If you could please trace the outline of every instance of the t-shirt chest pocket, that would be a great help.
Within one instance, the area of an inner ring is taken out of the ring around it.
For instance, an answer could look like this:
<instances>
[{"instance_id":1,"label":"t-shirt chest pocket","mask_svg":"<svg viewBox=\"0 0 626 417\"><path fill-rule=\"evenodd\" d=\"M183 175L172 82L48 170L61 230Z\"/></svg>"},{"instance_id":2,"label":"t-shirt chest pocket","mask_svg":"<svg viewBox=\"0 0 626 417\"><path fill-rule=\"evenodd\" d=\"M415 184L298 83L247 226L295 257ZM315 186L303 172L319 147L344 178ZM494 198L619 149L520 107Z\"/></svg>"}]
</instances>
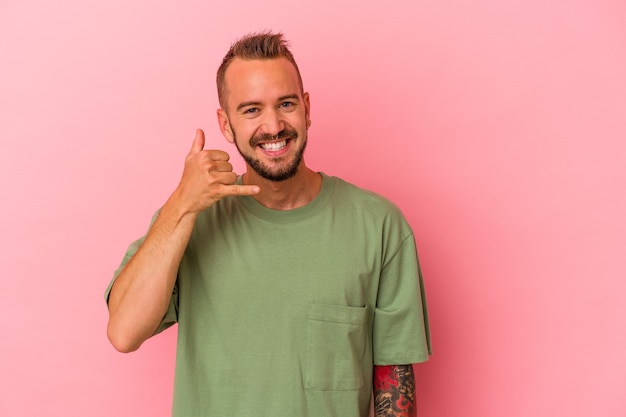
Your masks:
<instances>
[{"instance_id":1,"label":"t-shirt chest pocket","mask_svg":"<svg viewBox=\"0 0 626 417\"><path fill-rule=\"evenodd\" d=\"M310 304L308 315L306 371L304 378L305 388L311 390L359 390L363 385L363 363L367 340L366 326L368 321L368 307L355 307L319 304Z\"/></svg>"}]
</instances>

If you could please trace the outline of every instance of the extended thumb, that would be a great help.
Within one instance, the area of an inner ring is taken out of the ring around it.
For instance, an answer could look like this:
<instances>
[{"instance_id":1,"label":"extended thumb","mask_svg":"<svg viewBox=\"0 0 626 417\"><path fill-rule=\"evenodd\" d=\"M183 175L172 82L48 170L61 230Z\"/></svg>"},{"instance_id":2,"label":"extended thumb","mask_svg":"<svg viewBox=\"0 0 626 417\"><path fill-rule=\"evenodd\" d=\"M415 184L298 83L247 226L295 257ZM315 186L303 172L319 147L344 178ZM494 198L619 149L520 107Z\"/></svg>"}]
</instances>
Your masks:
<instances>
[{"instance_id":1,"label":"extended thumb","mask_svg":"<svg viewBox=\"0 0 626 417\"><path fill-rule=\"evenodd\" d=\"M205 137L204 133L202 129L197 129L195 138L194 139L190 152L190 154L194 154L199 152L203 150L204 149L205 141Z\"/></svg>"}]
</instances>

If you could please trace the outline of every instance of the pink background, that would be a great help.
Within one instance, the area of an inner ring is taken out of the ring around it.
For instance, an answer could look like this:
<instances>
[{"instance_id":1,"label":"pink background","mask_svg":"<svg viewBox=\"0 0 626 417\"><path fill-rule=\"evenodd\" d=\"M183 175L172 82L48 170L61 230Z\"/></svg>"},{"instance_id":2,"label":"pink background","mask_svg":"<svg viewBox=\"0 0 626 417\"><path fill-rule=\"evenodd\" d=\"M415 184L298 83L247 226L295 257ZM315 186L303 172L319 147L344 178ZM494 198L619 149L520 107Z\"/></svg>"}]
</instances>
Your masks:
<instances>
[{"instance_id":1,"label":"pink background","mask_svg":"<svg viewBox=\"0 0 626 417\"><path fill-rule=\"evenodd\" d=\"M1 263L0 416L167 416L170 410L176 331L170 331L146 343L139 352L125 356L114 351L105 338L106 310L102 294L128 243L145 231L151 215L178 182L184 157L198 127L205 129L209 146L235 153L216 128L214 73L230 42L246 32L267 28L284 31L291 42L313 104L308 165L386 195L401 207L415 230L426 280L435 353L430 362L416 367L421 417L622 416L626 414L626 279L626 196L626 6L622 0L520 0L384 1L247 2L81 1L5 1L0 1L0 93Z\"/></svg>"}]
</instances>

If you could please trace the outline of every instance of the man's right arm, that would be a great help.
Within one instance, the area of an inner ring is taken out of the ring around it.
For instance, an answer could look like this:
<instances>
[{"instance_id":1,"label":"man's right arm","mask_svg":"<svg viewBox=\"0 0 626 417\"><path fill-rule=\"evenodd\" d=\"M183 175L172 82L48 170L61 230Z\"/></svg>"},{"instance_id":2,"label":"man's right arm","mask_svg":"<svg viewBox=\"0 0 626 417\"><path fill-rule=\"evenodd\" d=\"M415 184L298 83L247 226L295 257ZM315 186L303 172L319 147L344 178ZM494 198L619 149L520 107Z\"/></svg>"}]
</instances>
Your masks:
<instances>
[{"instance_id":1,"label":"man's right arm","mask_svg":"<svg viewBox=\"0 0 626 417\"><path fill-rule=\"evenodd\" d=\"M146 339L153 335L167 310L176 280L179 265L191 235L198 214L224 197L232 195L250 195L258 193L259 189L255 186L234 185L237 177L228 161L228 154L222 151L204 150L204 133L198 129L192 148L186 158L181 182L162 208L141 246L121 272L112 286L108 301L109 315L107 334L114 347L121 352L131 352L137 350Z\"/></svg>"}]
</instances>

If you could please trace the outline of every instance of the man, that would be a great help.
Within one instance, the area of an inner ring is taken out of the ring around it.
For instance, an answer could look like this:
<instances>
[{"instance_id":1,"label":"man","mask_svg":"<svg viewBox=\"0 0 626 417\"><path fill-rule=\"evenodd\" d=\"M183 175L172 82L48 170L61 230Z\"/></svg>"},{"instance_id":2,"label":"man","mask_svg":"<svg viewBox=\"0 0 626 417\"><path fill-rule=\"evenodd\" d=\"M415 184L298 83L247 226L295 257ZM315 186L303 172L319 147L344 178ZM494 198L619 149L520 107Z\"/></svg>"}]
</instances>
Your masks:
<instances>
[{"instance_id":1,"label":"man","mask_svg":"<svg viewBox=\"0 0 626 417\"><path fill-rule=\"evenodd\" d=\"M220 107L216 116L224 137L236 146L246 162L247 172L239 177L233 172L227 152L204 149L204 133L199 129L186 159L181 181L155 217L146 236L131 245L106 294L109 308L108 337L115 348L123 352L135 351L148 338L175 323L179 323L173 416L299 416L367 417L373 388L377 416L413 416L415 404L412 364L427 360L430 349L423 288L411 229L396 207L381 197L306 167L303 157L310 123L310 95L304 91L298 67L281 34L263 33L244 37L232 46L218 70L217 82Z\"/></svg>"}]
</instances>

